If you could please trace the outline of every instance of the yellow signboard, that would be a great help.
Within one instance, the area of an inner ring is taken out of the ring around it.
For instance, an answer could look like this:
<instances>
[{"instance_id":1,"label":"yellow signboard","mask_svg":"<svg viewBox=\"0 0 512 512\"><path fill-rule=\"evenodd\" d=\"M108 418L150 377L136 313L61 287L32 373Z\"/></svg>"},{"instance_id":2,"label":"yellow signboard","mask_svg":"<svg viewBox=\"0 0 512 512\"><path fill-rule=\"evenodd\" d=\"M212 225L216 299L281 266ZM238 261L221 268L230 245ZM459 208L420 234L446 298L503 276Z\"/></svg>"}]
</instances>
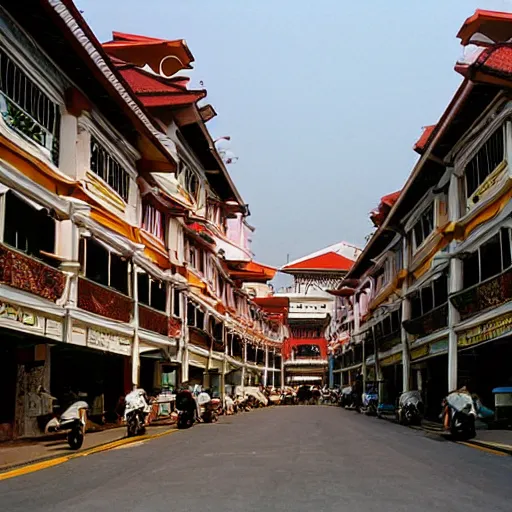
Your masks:
<instances>
[{"instance_id":1,"label":"yellow signboard","mask_svg":"<svg viewBox=\"0 0 512 512\"><path fill-rule=\"evenodd\" d=\"M458 336L458 346L465 347L493 339L499 337L512 331L512 314L508 314L481 324L465 331Z\"/></svg>"},{"instance_id":2,"label":"yellow signboard","mask_svg":"<svg viewBox=\"0 0 512 512\"><path fill-rule=\"evenodd\" d=\"M402 361L402 354L403 353L399 352L391 356L389 356L381 360L380 363L381 366L387 366L396 364Z\"/></svg>"},{"instance_id":3,"label":"yellow signboard","mask_svg":"<svg viewBox=\"0 0 512 512\"><path fill-rule=\"evenodd\" d=\"M430 344L426 344L422 346L415 349L411 350L410 354L411 360L419 359L420 358L425 356L429 354Z\"/></svg>"}]
</instances>

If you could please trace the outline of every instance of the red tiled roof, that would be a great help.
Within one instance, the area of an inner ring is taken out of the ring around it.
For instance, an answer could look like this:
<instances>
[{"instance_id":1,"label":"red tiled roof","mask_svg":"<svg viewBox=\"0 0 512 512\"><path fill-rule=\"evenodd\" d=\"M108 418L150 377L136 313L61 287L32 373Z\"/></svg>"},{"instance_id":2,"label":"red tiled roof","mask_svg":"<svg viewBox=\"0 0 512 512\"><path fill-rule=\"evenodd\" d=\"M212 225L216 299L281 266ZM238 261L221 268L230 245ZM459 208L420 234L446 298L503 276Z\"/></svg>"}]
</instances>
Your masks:
<instances>
[{"instance_id":1,"label":"red tiled roof","mask_svg":"<svg viewBox=\"0 0 512 512\"><path fill-rule=\"evenodd\" d=\"M426 147L430 141L432 135L436 125L424 126L422 134L413 147L414 150L419 153L422 154Z\"/></svg>"},{"instance_id":2,"label":"red tiled roof","mask_svg":"<svg viewBox=\"0 0 512 512\"><path fill-rule=\"evenodd\" d=\"M351 260L341 255L334 252L328 252L313 258L301 261L291 265L287 265L283 268L287 270L295 269L300 270L337 270L348 271L352 266L354 262Z\"/></svg>"},{"instance_id":3,"label":"red tiled roof","mask_svg":"<svg viewBox=\"0 0 512 512\"><path fill-rule=\"evenodd\" d=\"M504 43L491 46L483 50L474 63L468 64L458 63L454 69L467 78L472 78L474 72L480 72L502 78L510 79L512 76L512 45L508 43Z\"/></svg>"},{"instance_id":4,"label":"red tiled roof","mask_svg":"<svg viewBox=\"0 0 512 512\"><path fill-rule=\"evenodd\" d=\"M165 79L151 74L117 59L115 63L123 77L146 107L167 106L181 106L194 104L206 96L206 90L188 90L185 85L188 80Z\"/></svg>"},{"instance_id":5,"label":"red tiled roof","mask_svg":"<svg viewBox=\"0 0 512 512\"><path fill-rule=\"evenodd\" d=\"M512 13L485 10L477 9L473 15L466 19L458 33L457 37L461 39L461 44L466 45L470 42L472 36L476 33L480 33L488 37L496 42L502 42L512 37Z\"/></svg>"},{"instance_id":6,"label":"red tiled roof","mask_svg":"<svg viewBox=\"0 0 512 512\"><path fill-rule=\"evenodd\" d=\"M373 223L375 227L379 227L384 221L389 212L399 198L401 191L398 191L382 197L378 207L370 212L370 219Z\"/></svg>"}]
</instances>

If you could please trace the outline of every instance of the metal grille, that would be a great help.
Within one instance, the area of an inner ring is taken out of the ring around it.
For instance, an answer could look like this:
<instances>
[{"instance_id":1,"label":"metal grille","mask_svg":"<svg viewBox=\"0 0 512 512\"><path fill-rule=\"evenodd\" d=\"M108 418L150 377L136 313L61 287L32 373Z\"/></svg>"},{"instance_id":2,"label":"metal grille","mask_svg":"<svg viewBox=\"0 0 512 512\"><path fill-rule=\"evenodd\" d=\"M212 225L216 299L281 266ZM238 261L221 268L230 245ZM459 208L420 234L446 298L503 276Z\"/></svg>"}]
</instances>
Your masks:
<instances>
[{"instance_id":1,"label":"metal grille","mask_svg":"<svg viewBox=\"0 0 512 512\"><path fill-rule=\"evenodd\" d=\"M466 194L467 198L471 197L474 193L486 179L498 166L504 159L504 127L502 126L489 138L468 164L466 168Z\"/></svg>"},{"instance_id":2,"label":"metal grille","mask_svg":"<svg viewBox=\"0 0 512 512\"><path fill-rule=\"evenodd\" d=\"M100 177L126 201L128 200L130 178L128 173L107 151L97 140L95 137L91 136L91 156L90 165L91 171Z\"/></svg>"},{"instance_id":3,"label":"metal grille","mask_svg":"<svg viewBox=\"0 0 512 512\"><path fill-rule=\"evenodd\" d=\"M7 55L4 51L0 48L0 112L5 122L14 130L18 131L49 151L53 162L58 165L60 121L60 107L45 95L27 76Z\"/></svg>"}]
</instances>

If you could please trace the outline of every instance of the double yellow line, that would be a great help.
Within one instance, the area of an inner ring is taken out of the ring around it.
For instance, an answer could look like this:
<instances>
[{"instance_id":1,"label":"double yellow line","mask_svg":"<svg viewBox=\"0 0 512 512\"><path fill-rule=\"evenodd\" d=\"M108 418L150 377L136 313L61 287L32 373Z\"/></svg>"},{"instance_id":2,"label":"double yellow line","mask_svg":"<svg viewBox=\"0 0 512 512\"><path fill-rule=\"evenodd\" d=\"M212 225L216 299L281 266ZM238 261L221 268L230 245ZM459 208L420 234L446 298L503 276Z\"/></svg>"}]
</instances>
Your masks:
<instances>
[{"instance_id":1,"label":"double yellow line","mask_svg":"<svg viewBox=\"0 0 512 512\"><path fill-rule=\"evenodd\" d=\"M147 435L125 438L68 455L45 460L0 473L0 481L27 474L58 465L62 464L70 460L110 450L121 446L143 442L160 437L171 434L178 431L177 429L171 429L152 435Z\"/></svg>"}]
</instances>

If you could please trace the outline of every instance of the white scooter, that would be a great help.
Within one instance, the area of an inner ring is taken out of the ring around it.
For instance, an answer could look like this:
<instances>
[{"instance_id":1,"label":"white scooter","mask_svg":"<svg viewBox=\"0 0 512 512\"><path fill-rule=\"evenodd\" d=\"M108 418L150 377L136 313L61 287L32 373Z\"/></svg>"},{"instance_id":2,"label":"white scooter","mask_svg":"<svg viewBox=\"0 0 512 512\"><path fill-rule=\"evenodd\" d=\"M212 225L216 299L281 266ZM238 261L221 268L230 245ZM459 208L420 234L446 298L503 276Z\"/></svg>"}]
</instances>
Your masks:
<instances>
[{"instance_id":1,"label":"white scooter","mask_svg":"<svg viewBox=\"0 0 512 512\"><path fill-rule=\"evenodd\" d=\"M125 400L125 406L124 417L127 427L127 433L128 437L139 435L143 435L145 433L146 419L151 409L147 399L146 392L142 389L135 389L126 395Z\"/></svg>"},{"instance_id":2,"label":"white scooter","mask_svg":"<svg viewBox=\"0 0 512 512\"><path fill-rule=\"evenodd\" d=\"M68 431L67 436L67 441L72 450L78 450L82 446L84 439L87 420L87 411L89 407L86 401L76 401L61 414L59 418L55 417L48 422L45 428L45 433L54 432ZM56 400L56 398L43 391L51 400Z\"/></svg>"}]
</instances>

